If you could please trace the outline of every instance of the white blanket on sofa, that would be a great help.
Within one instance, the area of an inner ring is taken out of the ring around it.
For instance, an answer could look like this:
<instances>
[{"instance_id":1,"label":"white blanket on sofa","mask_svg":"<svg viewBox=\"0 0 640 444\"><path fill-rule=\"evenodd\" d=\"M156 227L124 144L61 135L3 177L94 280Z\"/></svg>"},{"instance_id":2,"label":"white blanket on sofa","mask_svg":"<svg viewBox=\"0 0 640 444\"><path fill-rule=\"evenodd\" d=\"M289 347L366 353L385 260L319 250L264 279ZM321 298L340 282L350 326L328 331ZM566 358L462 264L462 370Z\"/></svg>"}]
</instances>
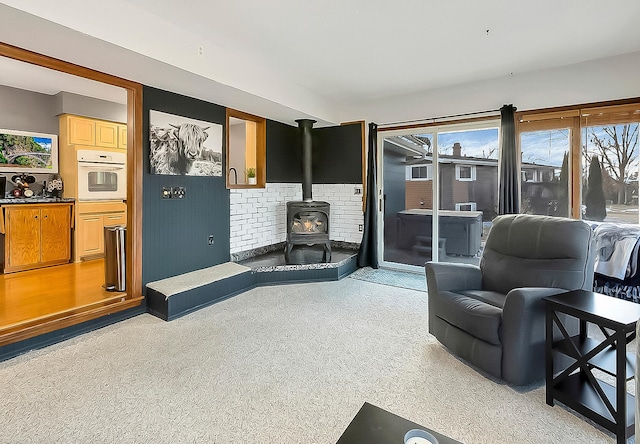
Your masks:
<instances>
[{"instance_id":1,"label":"white blanket on sofa","mask_svg":"<svg viewBox=\"0 0 640 444\"><path fill-rule=\"evenodd\" d=\"M640 244L638 241L640 238L640 226L623 224L601 223L594 230L596 242L596 251L595 272L622 280L626 278L634 276L637 271L638 255Z\"/></svg>"}]
</instances>

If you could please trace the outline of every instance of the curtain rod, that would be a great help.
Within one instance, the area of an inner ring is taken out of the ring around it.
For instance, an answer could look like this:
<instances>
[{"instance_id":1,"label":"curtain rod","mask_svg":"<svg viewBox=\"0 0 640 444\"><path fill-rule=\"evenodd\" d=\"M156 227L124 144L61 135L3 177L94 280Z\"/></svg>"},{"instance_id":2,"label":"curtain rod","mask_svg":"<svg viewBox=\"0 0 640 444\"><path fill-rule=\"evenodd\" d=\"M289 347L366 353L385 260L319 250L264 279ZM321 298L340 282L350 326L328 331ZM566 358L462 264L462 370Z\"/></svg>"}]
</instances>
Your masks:
<instances>
[{"instance_id":1,"label":"curtain rod","mask_svg":"<svg viewBox=\"0 0 640 444\"><path fill-rule=\"evenodd\" d=\"M500 112L500 109L495 109L491 110L482 111L466 113L452 115L429 118L418 119L414 120L403 121L378 124L378 127L390 126L394 126L418 123L430 123L428 122L434 123L438 120L448 119L461 117L465 117L484 114L491 113L495 113Z\"/></svg>"}]
</instances>

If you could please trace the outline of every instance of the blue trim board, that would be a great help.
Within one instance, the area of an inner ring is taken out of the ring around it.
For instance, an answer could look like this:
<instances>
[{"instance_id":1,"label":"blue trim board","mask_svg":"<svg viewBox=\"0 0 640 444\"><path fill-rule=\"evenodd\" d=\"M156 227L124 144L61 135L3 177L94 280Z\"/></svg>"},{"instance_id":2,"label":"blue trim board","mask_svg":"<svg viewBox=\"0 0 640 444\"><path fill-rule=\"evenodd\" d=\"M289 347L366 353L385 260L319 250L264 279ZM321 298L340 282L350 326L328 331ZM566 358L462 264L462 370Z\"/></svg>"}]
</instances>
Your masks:
<instances>
[{"instance_id":1,"label":"blue trim board","mask_svg":"<svg viewBox=\"0 0 640 444\"><path fill-rule=\"evenodd\" d=\"M96 330L147 312L147 308L143 300L139 306L107 315L75 325L30 338L1 347L0 348L0 361L10 359L29 351L40 349L72 338L91 331Z\"/></svg>"},{"instance_id":2,"label":"blue trim board","mask_svg":"<svg viewBox=\"0 0 640 444\"><path fill-rule=\"evenodd\" d=\"M146 294L148 312L166 321L175 319L207 306L243 292L255 286L254 276L252 272L246 272L227 278L212 282L208 284L166 297L164 294L149 287L146 287L147 295Z\"/></svg>"},{"instance_id":3,"label":"blue trim board","mask_svg":"<svg viewBox=\"0 0 640 444\"><path fill-rule=\"evenodd\" d=\"M257 286L296 283L331 281L342 279L357 269L357 256L353 255L336 266L317 268L305 268L291 269L287 267L271 267L267 270L260 271L252 270L228 278L222 279L166 297L163 293L147 286L146 293L148 312L166 321L172 320L251 289Z\"/></svg>"}]
</instances>

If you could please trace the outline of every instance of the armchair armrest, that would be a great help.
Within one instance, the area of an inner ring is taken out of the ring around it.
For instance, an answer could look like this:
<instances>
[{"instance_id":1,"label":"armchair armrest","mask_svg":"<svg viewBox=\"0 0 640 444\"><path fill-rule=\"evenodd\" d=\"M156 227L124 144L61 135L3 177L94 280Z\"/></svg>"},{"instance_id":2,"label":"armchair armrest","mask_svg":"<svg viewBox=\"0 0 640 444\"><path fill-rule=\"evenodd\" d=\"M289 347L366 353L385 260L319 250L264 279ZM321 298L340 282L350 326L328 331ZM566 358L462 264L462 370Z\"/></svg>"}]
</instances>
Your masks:
<instances>
[{"instance_id":1,"label":"armchair armrest","mask_svg":"<svg viewBox=\"0 0 640 444\"><path fill-rule=\"evenodd\" d=\"M510 291L506 296L503 309L501 339L503 346L503 366L502 370L504 379L511 381L529 381L543 378L545 358L544 354L545 338L545 307L543 298L568 291L561 288L530 287L526 288L517 288Z\"/></svg>"},{"instance_id":2,"label":"armchair armrest","mask_svg":"<svg viewBox=\"0 0 640 444\"><path fill-rule=\"evenodd\" d=\"M425 265L428 293L434 293L440 291L463 290L478 290L482 289L482 277L480 268L474 265L466 264L435 262L427 262Z\"/></svg>"}]
</instances>

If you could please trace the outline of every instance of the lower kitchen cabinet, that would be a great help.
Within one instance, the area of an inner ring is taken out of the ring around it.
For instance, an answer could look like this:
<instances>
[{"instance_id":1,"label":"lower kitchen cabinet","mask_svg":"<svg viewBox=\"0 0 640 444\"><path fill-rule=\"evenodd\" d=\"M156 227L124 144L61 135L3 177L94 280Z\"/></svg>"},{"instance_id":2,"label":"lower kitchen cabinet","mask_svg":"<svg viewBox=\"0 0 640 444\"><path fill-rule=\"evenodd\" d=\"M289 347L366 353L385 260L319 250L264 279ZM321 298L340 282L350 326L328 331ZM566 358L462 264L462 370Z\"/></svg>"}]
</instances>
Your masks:
<instances>
[{"instance_id":1,"label":"lower kitchen cabinet","mask_svg":"<svg viewBox=\"0 0 640 444\"><path fill-rule=\"evenodd\" d=\"M50 204L19 204L3 206L1 230L4 235L3 242L4 243L2 269L4 273L8 273L59 264L68 263L71 258L71 245L72 211L73 203L52 203Z\"/></svg>"},{"instance_id":2,"label":"lower kitchen cabinet","mask_svg":"<svg viewBox=\"0 0 640 444\"><path fill-rule=\"evenodd\" d=\"M76 212L77 221L75 235L74 259L77 263L82 260L86 260L98 258L104 256L104 228L111 226L126 226L126 205L122 202L82 202L77 204Z\"/></svg>"},{"instance_id":3,"label":"lower kitchen cabinet","mask_svg":"<svg viewBox=\"0 0 640 444\"><path fill-rule=\"evenodd\" d=\"M103 219L102 215L96 215L91 214L87 215L78 215L77 231L78 230L76 238L78 244L77 247L78 254L76 259L85 258L89 256L102 254L104 250L103 229Z\"/></svg>"}]
</instances>

